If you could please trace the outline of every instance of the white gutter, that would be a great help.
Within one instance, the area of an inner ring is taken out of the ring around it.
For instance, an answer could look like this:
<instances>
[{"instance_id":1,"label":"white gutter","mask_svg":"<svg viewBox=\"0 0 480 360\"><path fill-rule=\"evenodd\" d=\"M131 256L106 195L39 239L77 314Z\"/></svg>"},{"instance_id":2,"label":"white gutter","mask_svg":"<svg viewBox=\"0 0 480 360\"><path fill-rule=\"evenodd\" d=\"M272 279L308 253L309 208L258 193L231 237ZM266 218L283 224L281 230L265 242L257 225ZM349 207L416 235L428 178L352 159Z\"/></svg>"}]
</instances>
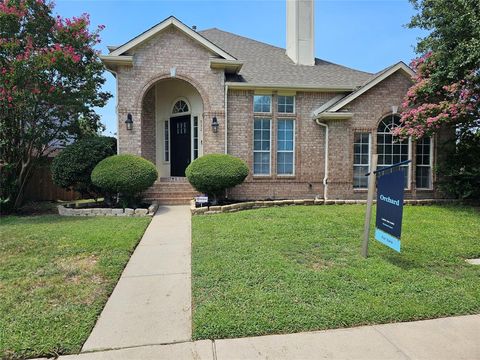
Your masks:
<instances>
[{"instance_id":1,"label":"white gutter","mask_svg":"<svg viewBox=\"0 0 480 360\"><path fill-rule=\"evenodd\" d=\"M224 121L225 125L224 138L225 145L224 146L224 150L225 154L228 154L228 145L227 141L228 141L227 137L228 125L228 84L225 84L224 105L225 106L224 111Z\"/></svg>"},{"instance_id":2,"label":"white gutter","mask_svg":"<svg viewBox=\"0 0 480 360\"><path fill-rule=\"evenodd\" d=\"M329 149L328 151L329 143L329 129L328 124L320 122L319 119L315 119L316 123L321 126L325 127L325 137L324 168L324 176L323 180L324 190L324 200L328 200L328 161Z\"/></svg>"}]
</instances>

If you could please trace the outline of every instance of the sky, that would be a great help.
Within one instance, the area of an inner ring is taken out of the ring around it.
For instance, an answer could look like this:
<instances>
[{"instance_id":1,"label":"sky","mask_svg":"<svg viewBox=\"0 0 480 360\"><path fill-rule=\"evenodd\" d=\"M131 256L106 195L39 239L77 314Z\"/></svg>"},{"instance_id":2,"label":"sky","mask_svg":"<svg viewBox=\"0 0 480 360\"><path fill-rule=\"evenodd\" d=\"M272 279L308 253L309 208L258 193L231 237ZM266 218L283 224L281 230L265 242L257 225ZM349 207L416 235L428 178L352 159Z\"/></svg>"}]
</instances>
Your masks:
<instances>
[{"instance_id":1,"label":"sky","mask_svg":"<svg viewBox=\"0 0 480 360\"><path fill-rule=\"evenodd\" d=\"M85 12L90 14L92 29L101 24L107 26L101 34L102 43L98 45L103 54L108 54L106 45L120 45L172 15L176 17L188 26L196 25L198 30L217 28L280 47L285 47L286 36L285 32L286 12L285 0L217 0L211 1L193 0L57 0L54 12L64 17L77 16ZM414 13L411 4L406 0L316 0L314 17L315 35L315 54L318 58L368 72L376 72L399 61L403 61L408 64L415 56L414 48L418 38L427 35L418 29L409 29L405 27ZM102 122L106 127L105 135L115 135L117 130L115 108L115 78L109 73L105 71L106 83L104 88L114 95L108 104L97 111L101 116Z\"/></svg>"}]
</instances>

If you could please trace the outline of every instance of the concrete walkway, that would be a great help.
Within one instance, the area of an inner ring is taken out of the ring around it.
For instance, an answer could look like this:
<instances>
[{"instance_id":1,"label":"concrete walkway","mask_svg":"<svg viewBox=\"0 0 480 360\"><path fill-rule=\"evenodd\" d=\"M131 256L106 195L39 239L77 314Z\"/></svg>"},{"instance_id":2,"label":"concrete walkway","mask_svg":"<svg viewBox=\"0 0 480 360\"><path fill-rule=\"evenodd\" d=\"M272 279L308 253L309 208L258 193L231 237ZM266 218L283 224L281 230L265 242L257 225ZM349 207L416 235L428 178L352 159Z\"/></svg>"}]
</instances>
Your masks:
<instances>
[{"instance_id":1,"label":"concrete walkway","mask_svg":"<svg viewBox=\"0 0 480 360\"><path fill-rule=\"evenodd\" d=\"M89 337L82 348L82 352L157 344L173 343L190 341L191 336L191 217L188 205L160 207L149 226L131 258Z\"/></svg>"},{"instance_id":2,"label":"concrete walkway","mask_svg":"<svg viewBox=\"0 0 480 360\"><path fill-rule=\"evenodd\" d=\"M480 360L480 315L464 316L422 321L381 325L293 334L219 340L212 341L207 340L164 345L143 346L110 351L88 353L59 357L63 360L121 360L140 359L151 360L155 359L196 360L258 360L274 359L278 360L313 359L347 359L352 360L363 359L368 360L383 359L461 360Z\"/></svg>"}]
</instances>

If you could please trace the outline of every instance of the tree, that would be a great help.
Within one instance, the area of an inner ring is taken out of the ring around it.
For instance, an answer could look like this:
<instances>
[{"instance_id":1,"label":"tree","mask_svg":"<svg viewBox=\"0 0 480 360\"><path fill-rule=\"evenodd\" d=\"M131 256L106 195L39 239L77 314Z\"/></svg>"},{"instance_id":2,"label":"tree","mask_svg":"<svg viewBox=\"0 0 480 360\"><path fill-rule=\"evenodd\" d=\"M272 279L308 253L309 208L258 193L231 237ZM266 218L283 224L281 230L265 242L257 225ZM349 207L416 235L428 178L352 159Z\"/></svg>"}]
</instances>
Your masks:
<instances>
[{"instance_id":1,"label":"tree","mask_svg":"<svg viewBox=\"0 0 480 360\"><path fill-rule=\"evenodd\" d=\"M0 182L0 201L4 211L18 208L21 204L25 187L35 164L55 148L71 142L85 132L97 132L102 126L94 108L104 106L111 95L100 90L104 83L103 72L104 68L94 47L99 41L99 33L104 26L89 32L89 18L87 14L69 19L52 15L53 4L46 0L1 0L0 5L0 74L0 165L2 174Z\"/></svg>"},{"instance_id":2,"label":"tree","mask_svg":"<svg viewBox=\"0 0 480 360\"><path fill-rule=\"evenodd\" d=\"M414 140L437 133L441 128L451 128L456 135L455 141L450 159L457 159L453 162L449 161L438 168L444 179L444 188L458 196L478 196L478 192L468 190L474 187L480 173L480 158L462 156L466 149L478 153L480 124L480 3L476 0L410 0L418 14L413 17L407 27L413 28L417 27L429 31L428 35L419 41L416 48L419 57L410 64L415 69L414 85L410 88L402 105L404 109L401 119L401 126L394 130L395 135L402 137L411 136Z\"/></svg>"},{"instance_id":3,"label":"tree","mask_svg":"<svg viewBox=\"0 0 480 360\"><path fill-rule=\"evenodd\" d=\"M63 149L53 160L51 168L53 180L56 185L66 189L72 189L80 193L85 196L97 197L101 190L94 186L91 181L91 174L96 165L102 160L108 157L116 154L117 141L114 137L92 136L79 140Z\"/></svg>"}]
</instances>

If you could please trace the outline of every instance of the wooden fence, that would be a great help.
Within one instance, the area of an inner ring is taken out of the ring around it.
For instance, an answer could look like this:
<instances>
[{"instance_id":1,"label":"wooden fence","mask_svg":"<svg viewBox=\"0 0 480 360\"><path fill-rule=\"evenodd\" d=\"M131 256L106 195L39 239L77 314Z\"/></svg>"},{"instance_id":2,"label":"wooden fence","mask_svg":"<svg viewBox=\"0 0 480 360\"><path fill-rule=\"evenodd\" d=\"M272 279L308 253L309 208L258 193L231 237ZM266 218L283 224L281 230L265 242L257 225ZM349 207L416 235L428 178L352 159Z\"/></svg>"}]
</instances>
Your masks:
<instances>
[{"instance_id":1,"label":"wooden fence","mask_svg":"<svg viewBox=\"0 0 480 360\"><path fill-rule=\"evenodd\" d=\"M50 172L51 159L49 162L36 168L33 173L27 186L25 194L25 200L30 201L51 201L62 200L67 201L76 200L81 198L80 194L74 191L67 191L57 186L53 183L51 171Z\"/></svg>"}]
</instances>

